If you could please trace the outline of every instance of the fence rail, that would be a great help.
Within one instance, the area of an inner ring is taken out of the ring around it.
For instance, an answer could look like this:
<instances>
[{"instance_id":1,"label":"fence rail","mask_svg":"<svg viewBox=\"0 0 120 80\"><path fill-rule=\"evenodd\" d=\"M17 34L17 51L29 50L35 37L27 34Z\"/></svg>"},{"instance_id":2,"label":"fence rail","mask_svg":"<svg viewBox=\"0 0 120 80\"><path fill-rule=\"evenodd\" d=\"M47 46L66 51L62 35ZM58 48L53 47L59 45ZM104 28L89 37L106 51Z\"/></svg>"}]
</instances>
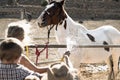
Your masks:
<instances>
[{"instance_id":1,"label":"fence rail","mask_svg":"<svg viewBox=\"0 0 120 80\"><path fill-rule=\"evenodd\" d=\"M78 48L104 48L102 47L107 48L109 48L107 47L112 48L120 48L120 45L89 45L85 44L87 45L73 45L73 47ZM49 43L48 48L67 48L67 45L62 45L54 44L50 44ZM47 45L26 45L30 48L34 48L36 47L40 48L43 48Z\"/></svg>"},{"instance_id":2,"label":"fence rail","mask_svg":"<svg viewBox=\"0 0 120 80\"><path fill-rule=\"evenodd\" d=\"M25 11L24 7L0 7L0 13L5 12L7 13L18 12L20 13L20 18L23 19L24 17Z\"/></svg>"},{"instance_id":3,"label":"fence rail","mask_svg":"<svg viewBox=\"0 0 120 80\"><path fill-rule=\"evenodd\" d=\"M109 48L107 47L112 48L120 48L120 44L115 45L115 44L106 45L102 45L94 44L96 45L90 44L86 44L82 45L73 45L73 47L80 48ZM48 44L48 48L67 48L67 45L63 44L62 45L56 44ZM47 45L41 44L32 44L28 45L25 46L28 46L30 48L37 48L35 47L42 48L43 48ZM42 37L38 38L34 38L37 39L46 39ZM0 41L1 41L5 39L0 39ZM53 36L52 38L54 38Z\"/></svg>"},{"instance_id":4,"label":"fence rail","mask_svg":"<svg viewBox=\"0 0 120 80\"><path fill-rule=\"evenodd\" d=\"M73 47L78 48L109 48L107 47L112 48L120 48L120 45L91 45L93 44L89 45L85 44L87 45L77 45L79 46L73 45ZM54 44L50 44L49 43L48 48L67 48L67 45L62 45ZM37 48L35 47L40 48L45 48L47 46L45 45L26 45L30 48ZM42 64L56 62L58 62L62 59L58 59L56 60L52 60L40 62L37 64ZM101 63L92 63L95 64L99 64L100 66ZM84 63L82 64L86 64L88 63ZM104 63L102 63L102 64L103 64Z\"/></svg>"}]
</instances>

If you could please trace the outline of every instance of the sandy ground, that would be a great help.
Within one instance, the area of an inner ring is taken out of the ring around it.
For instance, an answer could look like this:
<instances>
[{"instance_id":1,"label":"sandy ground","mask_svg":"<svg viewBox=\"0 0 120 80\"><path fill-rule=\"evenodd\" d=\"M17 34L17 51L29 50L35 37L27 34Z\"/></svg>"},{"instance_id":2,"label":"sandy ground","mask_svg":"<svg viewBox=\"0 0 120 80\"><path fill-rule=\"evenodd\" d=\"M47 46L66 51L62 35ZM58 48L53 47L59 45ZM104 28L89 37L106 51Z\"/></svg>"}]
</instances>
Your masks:
<instances>
[{"instance_id":1,"label":"sandy ground","mask_svg":"<svg viewBox=\"0 0 120 80\"><path fill-rule=\"evenodd\" d=\"M87 67L89 66L84 66L86 65L80 67L82 68L80 69L81 71L82 80L107 80L108 72L108 70L101 70L98 68L94 68L97 66L97 67L101 65L93 65L95 67L91 68L93 67L88 67L93 69L89 70ZM35 21L33 20L31 24L32 24L32 26L30 30L30 34L29 34L31 38L31 44L45 44L47 41L47 29L43 28L45 29L41 29L34 23ZM83 25L87 27L89 29L94 29L103 25L111 25L115 27L119 30L120 30L120 20L100 20L92 21L90 21L88 20L84 21ZM37 62L42 63L37 66L44 66L52 64L50 63L46 63L49 61L55 61L59 59L60 59L59 54L57 51L57 48L53 48L55 49L51 48L51 50L49 47L49 55L48 59L44 58L46 57L45 52L44 50L43 54L42 52L39 58L39 61ZM5 19L0 19L0 28L1 32L0 35L1 39L3 39L5 35L5 29L6 29L8 24L11 22L18 21L18 19L11 19L7 18ZM34 63L36 59L35 50L36 49L31 48L29 48L29 54L28 56ZM57 44L57 43L54 36L54 32L52 29L51 33L50 44ZM95 70L100 70L97 73L94 73ZM102 66L105 66L103 63ZM41 50L41 49L42 48L38 49ZM118 77L120 80L119 76Z\"/></svg>"}]
</instances>

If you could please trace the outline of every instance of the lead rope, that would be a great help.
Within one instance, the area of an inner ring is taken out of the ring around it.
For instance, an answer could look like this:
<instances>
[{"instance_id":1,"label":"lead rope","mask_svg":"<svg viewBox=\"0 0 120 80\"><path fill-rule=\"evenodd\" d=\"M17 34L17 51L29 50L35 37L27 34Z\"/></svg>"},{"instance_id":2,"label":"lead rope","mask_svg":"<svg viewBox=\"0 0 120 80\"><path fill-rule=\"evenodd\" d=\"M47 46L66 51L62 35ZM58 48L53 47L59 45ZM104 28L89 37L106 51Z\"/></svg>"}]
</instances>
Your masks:
<instances>
[{"instance_id":1,"label":"lead rope","mask_svg":"<svg viewBox=\"0 0 120 80\"><path fill-rule=\"evenodd\" d=\"M26 52L26 56L29 57L29 50L28 46L25 46Z\"/></svg>"},{"instance_id":2,"label":"lead rope","mask_svg":"<svg viewBox=\"0 0 120 80\"><path fill-rule=\"evenodd\" d=\"M46 49L46 59L48 59L48 50L49 38L51 29L55 26L53 25L49 27L51 28L48 29L48 41L43 49L39 51L38 48L37 44L36 47L36 53L35 51L36 57L36 66L38 63L38 58L42 52Z\"/></svg>"},{"instance_id":3,"label":"lead rope","mask_svg":"<svg viewBox=\"0 0 120 80\"><path fill-rule=\"evenodd\" d=\"M42 52L46 49L46 59L48 59L48 46L49 42L48 41L43 49L39 51L38 48L37 44L36 47L36 53L35 51L36 57L36 66L38 63L38 58Z\"/></svg>"}]
</instances>

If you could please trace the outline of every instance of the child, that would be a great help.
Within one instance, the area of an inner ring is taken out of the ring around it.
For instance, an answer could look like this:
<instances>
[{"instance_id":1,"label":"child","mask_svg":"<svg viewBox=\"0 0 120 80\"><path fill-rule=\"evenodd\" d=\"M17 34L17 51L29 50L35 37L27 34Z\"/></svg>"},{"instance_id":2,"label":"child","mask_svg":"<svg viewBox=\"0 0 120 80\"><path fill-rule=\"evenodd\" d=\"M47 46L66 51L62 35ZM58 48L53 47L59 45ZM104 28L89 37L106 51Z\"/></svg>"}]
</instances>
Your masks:
<instances>
[{"instance_id":1,"label":"child","mask_svg":"<svg viewBox=\"0 0 120 80\"><path fill-rule=\"evenodd\" d=\"M29 74L34 75L35 75L40 78L41 78L41 75L38 73L36 73L30 70L22 65L18 64L20 58L22 53L23 53L23 46L21 42L17 39L13 38L7 38L1 42L0 47L0 57L1 61L0 66L0 80L24 80L26 76L31 75Z\"/></svg>"},{"instance_id":2,"label":"child","mask_svg":"<svg viewBox=\"0 0 120 80\"><path fill-rule=\"evenodd\" d=\"M13 37L18 39L22 42L24 38L25 32L23 28L17 25L12 25L14 26L9 26L6 30L6 37L8 38L9 37ZM20 60L20 64L21 64L30 69L36 72L41 73L47 72L48 67L38 67L33 63L31 63L33 62L29 60L28 57L26 57L23 53ZM25 25L25 27L26 27L26 26Z\"/></svg>"}]
</instances>

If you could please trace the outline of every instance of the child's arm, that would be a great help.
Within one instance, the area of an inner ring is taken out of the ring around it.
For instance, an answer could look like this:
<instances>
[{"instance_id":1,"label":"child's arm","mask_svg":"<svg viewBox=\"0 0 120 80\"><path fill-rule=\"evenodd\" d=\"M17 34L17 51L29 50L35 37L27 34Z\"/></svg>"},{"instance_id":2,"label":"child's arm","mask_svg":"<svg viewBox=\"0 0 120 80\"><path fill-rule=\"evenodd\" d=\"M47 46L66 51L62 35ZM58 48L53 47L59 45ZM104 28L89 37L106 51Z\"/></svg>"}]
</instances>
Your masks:
<instances>
[{"instance_id":1,"label":"child's arm","mask_svg":"<svg viewBox=\"0 0 120 80\"><path fill-rule=\"evenodd\" d=\"M47 72L48 67L38 67L31 61L30 60L30 59L23 54L22 55L20 60L20 64L21 64L28 68L29 69L39 73L42 73Z\"/></svg>"}]
</instances>

